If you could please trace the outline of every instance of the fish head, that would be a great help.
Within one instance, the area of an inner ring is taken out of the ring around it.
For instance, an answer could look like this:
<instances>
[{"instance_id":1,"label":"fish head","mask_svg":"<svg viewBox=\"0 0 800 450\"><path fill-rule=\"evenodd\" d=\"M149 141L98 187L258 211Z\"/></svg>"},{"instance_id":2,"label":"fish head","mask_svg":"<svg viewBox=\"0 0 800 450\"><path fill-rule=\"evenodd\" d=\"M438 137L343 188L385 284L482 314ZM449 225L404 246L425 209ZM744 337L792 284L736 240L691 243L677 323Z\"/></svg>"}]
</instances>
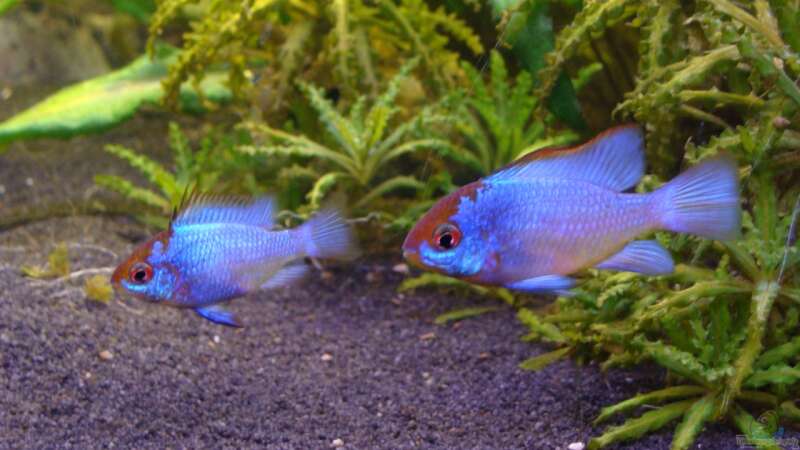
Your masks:
<instances>
[{"instance_id":1,"label":"fish head","mask_svg":"<svg viewBox=\"0 0 800 450\"><path fill-rule=\"evenodd\" d=\"M475 212L475 201L482 182L478 181L465 186L439 200L415 225L407 236L402 247L405 260L418 267L456 277L473 277L481 270L489 252L488 245L483 238Z\"/></svg>"},{"instance_id":2,"label":"fish head","mask_svg":"<svg viewBox=\"0 0 800 450\"><path fill-rule=\"evenodd\" d=\"M163 302L170 303L175 302L179 277L178 271L168 260L166 255L169 242L169 232L164 231L137 247L130 256L115 269L111 279L112 286L119 293L132 295L137 298L154 302Z\"/></svg>"}]
</instances>

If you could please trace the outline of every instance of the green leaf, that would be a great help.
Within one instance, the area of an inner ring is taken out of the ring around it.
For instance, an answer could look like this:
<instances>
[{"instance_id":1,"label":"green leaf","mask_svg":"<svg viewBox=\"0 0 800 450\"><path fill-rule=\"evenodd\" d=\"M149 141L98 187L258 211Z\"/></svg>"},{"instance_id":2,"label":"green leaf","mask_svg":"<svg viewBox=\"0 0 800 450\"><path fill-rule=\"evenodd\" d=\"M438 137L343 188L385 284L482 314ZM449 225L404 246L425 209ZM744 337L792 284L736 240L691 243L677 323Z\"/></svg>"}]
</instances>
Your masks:
<instances>
[{"instance_id":1,"label":"green leaf","mask_svg":"<svg viewBox=\"0 0 800 450\"><path fill-rule=\"evenodd\" d=\"M499 308L495 306L489 306L487 307L471 307L454 310L437 316L433 323L440 325L443 325L449 322L462 320L468 318L478 316L487 313L497 311Z\"/></svg>"},{"instance_id":2,"label":"green leaf","mask_svg":"<svg viewBox=\"0 0 800 450\"><path fill-rule=\"evenodd\" d=\"M522 369L536 372L541 370L553 363L565 357L572 351L572 347L565 347L524 360L519 366Z\"/></svg>"},{"instance_id":3,"label":"green leaf","mask_svg":"<svg viewBox=\"0 0 800 450\"><path fill-rule=\"evenodd\" d=\"M150 17L155 10L155 4L154 0L110 0L117 11L129 14L142 23L147 23Z\"/></svg>"},{"instance_id":4,"label":"green leaf","mask_svg":"<svg viewBox=\"0 0 800 450\"><path fill-rule=\"evenodd\" d=\"M143 55L124 68L62 89L46 99L0 124L0 144L15 140L45 137L65 137L108 129L133 116L136 110L144 104L158 104L163 95L161 79L167 72L167 66L177 57L178 51L164 46L154 61ZM217 102L227 101L232 96L224 84L225 75L220 73L210 73L199 86L205 99ZM203 110L201 99L196 90L188 85L183 85L180 92L183 108L192 111Z\"/></svg>"},{"instance_id":5,"label":"green leaf","mask_svg":"<svg viewBox=\"0 0 800 450\"><path fill-rule=\"evenodd\" d=\"M19 3L19 0L0 0L0 15L4 14Z\"/></svg>"},{"instance_id":6,"label":"green leaf","mask_svg":"<svg viewBox=\"0 0 800 450\"><path fill-rule=\"evenodd\" d=\"M705 396L693 404L686 413L683 420L677 427L674 434L671 449L674 450L687 450L692 444L701 430L704 424L711 419L715 409L716 393L710 393Z\"/></svg>"},{"instance_id":7,"label":"green leaf","mask_svg":"<svg viewBox=\"0 0 800 450\"><path fill-rule=\"evenodd\" d=\"M525 2L522 6L513 11L506 27L505 40L511 44L514 54L521 63L530 73L535 74L545 66L545 56L554 49L554 36L552 20L547 2ZM587 126L582 114L575 90L569 77L563 72L558 75L557 80L547 100L547 106L554 116L574 129L582 132L587 130ZM517 3L500 0L492 0L495 15L499 16L516 7Z\"/></svg>"},{"instance_id":8,"label":"green leaf","mask_svg":"<svg viewBox=\"0 0 800 450\"><path fill-rule=\"evenodd\" d=\"M782 385L791 385L800 381L800 364L794 367L783 364L778 364L763 370L757 370L749 376L744 385L749 388L758 388L768 384Z\"/></svg>"},{"instance_id":9,"label":"green leaf","mask_svg":"<svg viewBox=\"0 0 800 450\"><path fill-rule=\"evenodd\" d=\"M153 191L148 189L138 187L126 179L117 176L107 175L96 175L94 179L96 184L118 193L125 197L135 201L140 202L165 212L169 211L171 207L171 202Z\"/></svg>"},{"instance_id":10,"label":"green leaf","mask_svg":"<svg viewBox=\"0 0 800 450\"><path fill-rule=\"evenodd\" d=\"M697 396L707 392L707 389L699 386L689 385L682 385L649 392L644 394L639 394L629 399L611 406L603 408L599 416L593 423L596 425L604 421L617 414L623 413L643 405L663 402L669 400L679 399L684 397Z\"/></svg>"},{"instance_id":11,"label":"green leaf","mask_svg":"<svg viewBox=\"0 0 800 450\"><path fill-rule=\"evenodd\" d=\"M397 176L381 183L367 193L356 203L355 207L360 207L368 204L377 198L381 197L387 193L401 188L419 190L424 188L425 184L410 176Z\"/></svg>"},{"instance_id":12,"label":"green leaf","mask_svg":"<svg viewBox=\"0 0 800 450\"><path fill-rule=\"evenodd\" d=\"M790 341L772 348L761 354L755 364L755 368L766 368L786 361L800 354L800 336L796 336Z\"/></svg>"},{"instance_id":13,"label":"green leaf","mask_svg":"<svg viewBox=\"0 0 800 450\"><path fill-rule=\"evenodd\" d=\"M627 420L621 425L610 428L602 435L589 441L588 450L594 450L599 449L614 443L638 438L651 431L659 429L684 414L695 402L695 400L686 400L673 403L648 412L637 418Z\"/></svg>"},{"instance_id":14,"label":"green leaf","mask_svg":"<svg viewBox=\"0 0 800 450\"><path fill-rule=\"evenodd\" d=\"M318 209L327 194L332 190L333 190L339 180L347 176L340 172L330 172L325 174L316 181L312 189L308 192L307 197L309 203L312 209Z\"/></svg>"},{"instance_id":15,"label":"green leaf","mask_svg":"<svg viewBox=\"0 0 800 450\"><path fill-rule=\"evenodd\" d=\"M561 343L567 342L566 338L561 332L557 326L551 323L543 322L536 313L526 308L521 308L517 314L518 319L529 328L531 332L529 337L534 338L540 338L546 341Z\"/></svg>"}]
</instances>

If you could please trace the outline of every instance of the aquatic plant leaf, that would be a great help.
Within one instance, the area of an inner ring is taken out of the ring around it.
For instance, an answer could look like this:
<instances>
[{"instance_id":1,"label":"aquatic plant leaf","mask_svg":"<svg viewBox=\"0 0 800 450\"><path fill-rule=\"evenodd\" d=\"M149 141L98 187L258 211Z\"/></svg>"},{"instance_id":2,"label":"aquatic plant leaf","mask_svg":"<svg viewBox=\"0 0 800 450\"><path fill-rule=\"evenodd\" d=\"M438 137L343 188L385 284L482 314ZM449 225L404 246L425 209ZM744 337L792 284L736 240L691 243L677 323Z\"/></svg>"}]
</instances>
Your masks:
<instances>
[{"instance_id":1,"label":"aquatic plant leaf","mask_svg":"<svg viewBox=\"0 0 800 450\"><path fill-rule=\"evenodd\" d=\"M645 413L641 417L630 419L618 426L611 427L600 436L589 441L588 450L594 450L602 448L614 443L638 438L647 433L661 428L684 414L697 400L685 400L666 405Z\"/></svg>"},{"instance_id":2,"label":"aquatic plant leaf","mask_svg":"<svg viewBox=\"0 0 800 450\"><path fill-rule=\"evenodd\" d=\"M527 359L518 365L524 370L537 372L565 357L573 350L571 347L565 347Z\"/></svg>"},{"instance_id":3,"label":"aquatic plant leaf","mask_svg":"<svg viewBox=\"0 0 800 450\"><path fill-rule=\"evenodd\" d=\"M703 395L708 389L694 385L681 385L649 392L644 394L640 394L616 404L602 409L599 415L593 422L596 425L610 418L615 415L629 411L646 404L658 403L688 397Z\"/></svg>"},{"instance_id":4,"label":"aquatic plant leaf","mask_svg":"<svg viewBox=\"0 0 800 450\"><path fill-rule=\"evenodd\" d=\"M95 175L94 180L97 185L118 193L127 198L139 202L156 209L165 214L169 213L172 207L170 200L149 189L138 187L128 180L118 176L99 174L101 175Z\"/></svg>"},{"instance_id":5,"label":"aquatic plant leaf","mask_svg":"<svg viewBox=\"0 0 800 450\"><path fill-rule=\"evenodd\" d=\"M552 20L547 2L509 2L505 0L493 0L492 4L496 15L509 14L503 39L510 44L513 52L522 65L531 73L537 73L546 65L545 56L553 50L555 41ZM565 72L560 72L546 103L549 110L557 118L576 130L584 132L588 129L582 114L575 90L570 79Z\"/></svg>"},{"instance_id":6,"label":"aquatic plant leaf","mask_svg":"<svg viewBox=\"0 0 800 450\"><path fill-rule=\"evenodd\" d=\"M754 371L745 382L743 386L750 388L758 388L768 384L783 385L791 385L800 381L800 364L794 367L784 364L777 364L766 369Z\"/></svg>"},{"instance_id":7,"label":"aquatic plant leaf","mask_svg":"<svg viewBox=\"0 0 800 450\"><path fill-rule=\"evenodd\" d=\"M390 192L400 189L422 190L426 185L413 177L409 176L396 176L385 181L379 184L366 193L355 205L357 207L365 206L376 199L385 195Z\"/></svg>"},{"instance_id":8,"label":"aquatic plant leaf","mask_svg":"<svg viewBox=\"0 0 800 450\"><path fill-rule=\"evenodd\" d=\"M11 9L19 3L19 0L0 0L0 15L4 14L5 13Z\"/></svg>"},{"instance_id":9,"label":"aquatic plant leaf","mask_svg":"<svg viewBox=\"0 0 800 450\"><path fill-rule=\"evenodd\" d=\"M326 195L335 188L337 181L346 176L341 172L329 172L320 177L314 184L311 190L308 192L307 197L310 208L316 210L321 206Z\"/></svg>"},{"instance_id":10,"label":"aquatic plant leaf","mask_svg":"<svg viewBox=\"0 0 800 450\"><path fill-rule=\"evenodd\" d=\"M555 324L542 321L540 317L534 312L527 308L520 308L517 314L517 318L530 329L530 334L525 338L529 339L535 337L540 338L546 341L558 343L566 343L567 339Z\"/></svg>"},{"instance_id":11,"label":"aquatic plant leaf","mask_svg":"<svg viewBox=\"0 0 800 450\"><path fill-rule=\"evenodd\" d=\"M443 325L454 321L458 321L496 311L500 308L493 306L488 306L486 307L471 307L453 310L439 315L435 318L434 323L438 325Z\"/></svg>"},{"instance_id":12,"label":"aquatic plant leaf","mask_svg":"<svg viewBox=\"0 0 800 450\"><path fill-rule=\"evenodd\" d=\"M710 381L705 367L693 354L656 341L657 342L646 342L643 347L643 351L652 358L660 365L696 382L704 384Z\"/></svg>"},{"instance_id":13,"label":"aquatic plant leaf","mask_svg":"<svg viewBox=\"0 0 800 450\"><path fill-rule=\"evenodd\" d=\"M142 23L146 23L149 19L151 15L155 10L155 0L111 0L113 6L118 11L129 14Z\"/></svg>"},{"instance_id":14,"label":"aquatic plant leaf","mask_svg":"<svg viewBox=\"0 0 800 450\"><path fill-rule=\"evenodd\" d=\"M671 450L688 450L696 439L704 424L711 419L715 411L715 403L717 399L716 393L709 393L694 403L685 414L682 422L676 428L671 446Z\"/></svg>"},{"instance_id":15,"label":"aquatic plant leaf","mask_svg":"<svg viewBox=\"0 0 800 450\"><path fill-rule=\"evenodd\" d=\"M771 348L760 355L755 364L755 368L766 368L786 361L800 354L800 336L796 336L788 342Z\"/></svg>"},{"instance_id":16,"label":"aquatic plant leaf","mask_svg":"<svg viewBox=\"0 0 800 450\"><path fill-rule=\"evenodd\" d=\"M84 286L84 291L87 297L88 298L95 301L106 304L110 302L113 296L113 289L110 283L109 277L104 275L95 275L87 279Z\"/></svg>"},{"instance_id":17,"label":"aquatic plant leaf","mask_svg":"<svg viewBox=\"0 0 800 450\"><path fill-rule=\"evenodd\" d=\"M107 145L104 150L126 161L144 175L153 184L167 194L168 198L176 202L183 193L183 187L178 185L173 174L166 170L161 164L146 156L124 147L117 145Z\"/></svg>"},{"instance_id":18,"label":"aquatic plant leaf","mask_svg":"<svg viewBox=\"0 0 800 450\"><path fill-rule=\"evenodd\" d=\"M163 95L161 79L166 73L168 64L178 55L176 50L165 47L159 51L156 59L152 60L145 56L140 57L124 68L62 89L34 106L0 123L0 144L15 140L48 137L69 137L79 134L102 131L132 117L139 107L145 104L157 105ZM221 74L213 73L206 77L200 87L204 99L216 102L224 102L231 98L230 92L225 85ZM193 87L187 85L180 88L181 106L191 112L204 110L200 95Z\"/></svg>"}]
</instances>

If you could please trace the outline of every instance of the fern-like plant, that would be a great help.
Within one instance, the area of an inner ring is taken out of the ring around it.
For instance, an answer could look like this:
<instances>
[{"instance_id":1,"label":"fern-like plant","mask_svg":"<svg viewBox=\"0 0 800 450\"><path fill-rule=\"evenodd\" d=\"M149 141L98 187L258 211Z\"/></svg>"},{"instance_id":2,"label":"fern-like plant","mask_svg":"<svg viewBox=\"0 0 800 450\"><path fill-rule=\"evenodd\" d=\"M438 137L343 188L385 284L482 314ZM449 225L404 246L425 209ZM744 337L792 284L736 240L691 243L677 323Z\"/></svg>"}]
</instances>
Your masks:
<instances>
[{"instance_id":1,"label":"fern-like plant","mask_svg":"<svg viewBox=\"0 0 800 450\"><path fill-rule=\"evenodd\" d=\"M139 217L147 223L163 227L167 222L173 207L178 204L189 188L204 191L245 191L254 192L260 190L251 169L262 162L233 151L223 151L222 149L233 148L234 142L224 142L208 137L204 139L198 150L193 150L187 138L176 123L169 123L169 146L174 155L174 170L170 171L167 167L147 156L120 145L107 145L106 151L126 161L140 172L156 189L140 187L129 180L116 175L100 174L95 176L95 184L120 194L128 199L141 204L144 208Z\"/></svg>"},{"instance_id":2,"label":"fern-like plant","mask_svg":"<svg viewBox=\"0 0 800 450\"><path fill-rule=\"evenodd\" d=\"M386 171L402 156L421 151L446 151L451 145L443 139L423 136L432 125L451 122L453 117L437 110L436 106L427 108L401 123L394 121L401 109L394 104L401 82L413 68L417 60L413 60L401 68L400 72L389 83L384 93L367 110L367 97L361 95L346 114L341 114L325 96L323 89L300 82L301 89L316 112L326 133L324 141L318 142L303 135L294 134L260 123L247 125L257 140L263 140L264 144L243 146L239 150L252 154L299 156L310 160L314 158L326 162L317 168L307 168L297 175L308 175L309 170L316 181L307 196L310 208L315 209L329 192L337 187L343 187L351 194L350 199L356 208L362 207L391 192L401 188L415 190L423 188L424 184L413 176L403 174L387 178Z\"/></svg>"},{"instance_id":3,"label":"fern-like plant","mask_svg":"<svg viewBox=\"0 0 800 450\"><path fill-rule=\"evenodd\" d=\"M542 72L541 96L547 94L567 62L602 30L633 18L641 28L637 82L616 110L646 125L649 153L658 174L671 177L683 161L691 163L724 150L735 155L740 163L746 207L743 239L727 243L667 235L658 237L683 260L672 277L645 278L628 273L591 275L574 298L560 298L551 311L542 315L523 309L519 317L531 330L530 338L556 343L557 349L523 364L536 369L567 355L602 357L606 367L651 360L668 369L678 385L646 393L604 409L597 421L602 422L618 414L633 414L644 405L660 405L609 429L589 443L589 448L600 448L618 441L632 439L678 421L671 448L688 449L706 422L728 420L758 448L780 448L769 428L752 417L753 406L773 411L771 424L786 423L800 418L793 394L800 385L800 335L797 328L800 313L798 252L794 244L800 192L795 183L799 168L797 119L800 114L800 90L795 81L800 75L800 44L796 33L800 7L796 1L757 1L735 3L728 0L679 1L613 0L589 3L559 35L548 65ZM685 142L701 127L719 130L708 140L701 134ZM652 176L643 186L655 186Z\"/></svg>"},{"instance_id":4,"label":"fern-like plant","mask_svg":"<svg viewBox=\"0 0 800 450\"><path fill-rule=\"evenodd\" d=\"M449 48L452 41L463 45L476 55L482 52L482 46L476 34L462 19L440 7L435 9L423 0L391 0L367 1L359 0L241 1L213 0L206 2L195 0L166 0L160 3L151 23L151 45L166 26L190 6L201 10L191 21L191 30L185 33L183 51L179 60L171 69L165 83L168 102L174 103L177 89L188 78L199 81L211 65L222 63L229 65L230 81L235 93L251 99L263 98L250 90L257 73L257 84L268 91L268 108L282 107L288 90L296 79L336 85L348 94L366 91L375 94L383 81L396 71L396 62L419 57L424 80L440 93L454 85L454 74L458 73L458 53Z\"/></svg>"},{"instance_id":5,"label":"fern-like plant","mask_svg":"<svg viewBox=\"0 0 800 450\"><path fill-rule=\"evenodd\" d=\"M576 139L577 135L569 130L547 137L545 135L545 122L535 118L533 114L538 102L533 93L533 79L527 71L520 71L513 81L509 75L505 61L498 51L494 50L490 53L489 71L490 75L488 84L484 81L480 72L470 64L463 63L462 68L469 80L468 91L462 103L464 110L455 126L464 144L449 156L466 165L481 175L486 175L504 166L525 154L543 147L566 144ZM548 117L547 121L552 123L552 117Z\"/></svg>"}]
</instances>

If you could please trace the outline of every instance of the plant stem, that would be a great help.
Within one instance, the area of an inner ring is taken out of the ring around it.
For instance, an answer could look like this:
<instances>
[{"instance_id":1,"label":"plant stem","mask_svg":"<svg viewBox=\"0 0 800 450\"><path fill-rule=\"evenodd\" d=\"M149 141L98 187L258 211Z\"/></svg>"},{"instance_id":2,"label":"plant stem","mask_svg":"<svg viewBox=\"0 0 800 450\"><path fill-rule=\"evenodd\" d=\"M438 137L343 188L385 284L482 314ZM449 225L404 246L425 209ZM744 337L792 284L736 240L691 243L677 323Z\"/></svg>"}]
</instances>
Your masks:
<instances>
[{"instance_id":1,"label":"plant stem","mask_svg":"<svg viewBox=\"0 0 800 450\"><path fill-rule=\"evenodd\" d=\"M740 395L742 384L752 371L753 365L756 359L760 354L763 347L762 339L765 333L766 323L774 301L777 297L779 286L776 281L758 281L751 300L750 315L747 327L747 338L734 365L734 373L728 380L723 395L718 416L722 416L728 413L736 398Z\"/></svg>"},{"instance_id":2,"label":"plant stem","mask_svg":"<svg viewBox=\"0 0 800 450\"><path fill-rule=\"evenodd\" d=\"M783 50L785 45L776 30L771 28L763 23L743 9L739 8L728 0L709 0L719 11L730 16L757 32L761 34L773 45L779 50Z\"/></svg>"},{"instance_id":3,"label":"plant stem","mask_svg":"<svg viewBox=\"0 0 800 450\"><path fill-rule=\"evenodd\" d=\"M679 97L683 102L700 101L712 101L719 104L728 104L732 103L741 104L750 107L759 108L764 106L765 102L756 96L751 94L745 95L723 92L715 89L709 90L684 90L679 93Z\"/></svg>"},{"instance_id":4,"label":"plant stem","mask_svg":"<svg viewBox=\"0 0 800 450\"><path fill-rule=\"evenodd\" d=\"M680 110L684 113L697 119L715 124L722 128L727 129L732 127L722 119L715 115L707 112L695 107L687 105L681 105Z\"/></svg>"}]
</instances>

